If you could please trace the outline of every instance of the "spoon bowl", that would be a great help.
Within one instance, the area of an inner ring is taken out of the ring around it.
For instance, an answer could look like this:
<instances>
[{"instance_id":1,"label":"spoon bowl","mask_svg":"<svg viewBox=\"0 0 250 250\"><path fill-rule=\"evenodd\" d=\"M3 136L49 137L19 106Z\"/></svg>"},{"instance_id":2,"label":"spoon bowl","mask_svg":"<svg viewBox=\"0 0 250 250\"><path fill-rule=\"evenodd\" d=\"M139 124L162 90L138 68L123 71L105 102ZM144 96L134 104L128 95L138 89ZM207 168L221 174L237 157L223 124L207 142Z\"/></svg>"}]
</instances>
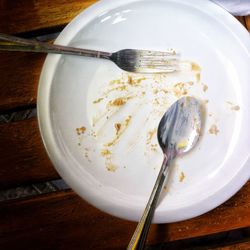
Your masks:
<instances>
[{"instance_id":1,"label":"spoon bowl","mask_svg":"<svg viewBox=\"0 0 250 250\"><path fill-rule=\"evenodd\" d=\"M189 97L183 97L173 104L166 112L163 116L159 124L157 132L158 141L163 151L163 153L172 158L176 157L178 155L186 153L190 151L194 147L198 140L201 130L201 123L202 119L201 114L201 104L196 98L187 96Z\"/></svg>"},{"instance_id":2,"label":"spoon bowl","mask_svg":"<svg viewBox=\"0 0 250 250\"><path fill-rule=\"evenodd\" d=\"M161 191L167 177L169 163L176 157L190 151L196 144L199 138L202 124L202 107L200 102L193 97L186 96L176 101L166 112L163 116L159 124L157 132L158 142L162 149L164 155L164 159L159 173L153 189L147 204L140 221L137 226L135 231L127 248L128 250L137 249L143 249L151 223L157 203L159 199Z\"/></svg>"}]
</instances>

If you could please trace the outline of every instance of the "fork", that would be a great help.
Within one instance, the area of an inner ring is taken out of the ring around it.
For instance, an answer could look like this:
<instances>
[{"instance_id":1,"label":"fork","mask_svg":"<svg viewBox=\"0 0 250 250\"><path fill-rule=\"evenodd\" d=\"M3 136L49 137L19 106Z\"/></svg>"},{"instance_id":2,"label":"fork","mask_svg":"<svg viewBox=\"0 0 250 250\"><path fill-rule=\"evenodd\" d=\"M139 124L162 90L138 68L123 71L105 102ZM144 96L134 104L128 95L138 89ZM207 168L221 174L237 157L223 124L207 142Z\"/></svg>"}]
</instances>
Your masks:
<instances>
[{"instance_id":1,"label":"fork","mask_svg":"<svg viewBox=\"0 0 250 250\"><path fill-rule=\"evenodd\" d=\"M140 73L165 73L172 72L177 70L178 64L178 54L174 50L164 51L166 52L148 50L126 49L121 50L113 53L101 51L85 49L54 44L50 44L34 40L26 39L8 35L0 33L0 50L5 51L14 51L37 52L48 53L65 54L99 58L111 60L113 62L119 67L124 70L129 72Z\"/></svg>"}]
</instances>

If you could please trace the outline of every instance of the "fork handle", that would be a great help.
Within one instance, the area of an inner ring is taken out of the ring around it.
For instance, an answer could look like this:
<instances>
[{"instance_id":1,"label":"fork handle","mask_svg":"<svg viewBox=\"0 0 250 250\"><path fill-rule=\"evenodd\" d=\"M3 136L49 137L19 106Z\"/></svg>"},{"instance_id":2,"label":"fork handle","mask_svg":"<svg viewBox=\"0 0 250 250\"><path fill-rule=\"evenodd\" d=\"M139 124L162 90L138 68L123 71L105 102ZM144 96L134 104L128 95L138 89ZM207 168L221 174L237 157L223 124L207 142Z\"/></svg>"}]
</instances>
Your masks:
<instances>
[{"instance_id":1,"label":"fork handle","mask_svg":"<svg viewBox=\"0 0 250 250\"><path fill-rule=\"evenodd\" d=\"M164 160L163 162L159 173L153 189L145 209L141 218L131 239L127 248L127 250L140 250L144 249L144 247L149 230L154 213L160 194L167 175L168 167L170 160L165 154L164 156Z\"/></svg>"},{"instance_id":2,"label":"fork handle","mask_svg":"<svg viewBox=\"0 0 250 250\"><path fill-rule=\"evenodd\" d=\"M27 39L21 38L0 33L0 50L5 51L17 51L34 52L49 53L62 54L75 55L91 57L107 59L109 59L112 54L112 53L93 50L90 50L72 47L53 44L50 44L38 41Z\"/></svg>"}]
</instances>

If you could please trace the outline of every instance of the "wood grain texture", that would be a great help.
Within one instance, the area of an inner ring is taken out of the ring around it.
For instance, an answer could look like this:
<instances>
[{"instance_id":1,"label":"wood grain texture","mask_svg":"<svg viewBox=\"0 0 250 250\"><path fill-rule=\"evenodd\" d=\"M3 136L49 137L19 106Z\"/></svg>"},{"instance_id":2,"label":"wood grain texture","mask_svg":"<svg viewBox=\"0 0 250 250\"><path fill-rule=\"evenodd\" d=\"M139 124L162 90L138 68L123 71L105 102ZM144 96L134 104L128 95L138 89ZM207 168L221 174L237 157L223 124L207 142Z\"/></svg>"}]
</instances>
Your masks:
<instances>
[{"instance_id":1,"label":"wood grain texture","mask_svg":"<svg viewBox=\"0 0 250 250\"><path fill-rule=\"evenodd\" d=\"M52 0L54 1L46 0L26 0L18 1L0 0L0 31L3 33L11 34L37 30L41 29L45 29L52 28L58 26L64 26L69 22L77 15L86 8L96 2L96 0Z\"/></svg>"},{"instance_id":2,"label":"wood grain texture","mask_svg":"<svg viewBox=\"0 0 250 250\"><path fill-rule=\"evenodd\" d=\"M245 19L246 26L249 32L250 32L250 16L246 16Z\"/></svg>"},{"instance_id":3,"label":"wood grain texture","mask_svg":"<svg viewBox=\"0 0 250 250\"><path fill-rule=\"evenodd\" d=\"M17 186L21 184L40 182L58 178L58 174L54 169L46 153L40 137L38 126L36 119L28 119L30 120L21 121L8 124L0 124L0 163L0 188L4 188Z\"/></svg>"},{"instance_id":4,"label":"wood grain texture","mask_svg":"<svg viewBox=\"0 0 250 250\"><path fill-rule=\"evenodd\" d=\"M80 198L72 191L63 191L34 197L27 199L4 202L0 203L0 249L16 249L17 246L23 249L55 249L125 249L126 246L137 224L118 219L103 213L89 205ZM237 194L223 205L206 214L193 219L177 223L158 225L152 225L149 235L147 244L154 244L206 235L250 226L250 181Z\"/></svg>"},{"instance_id":5,"label":"wood grain texture","mask_svg":"<svg viewBox=\"0 0 250 250\"><path fill-rule=\"evenodd\" d=\"M242 16L234 16L239 20L237 21L241 22L241 24L245 27L246 27L245 18Z\"/></svg>"},{"instance_id":6,"label":"wood grain texture","mask_svg":"<svg viewBox=\"0 0 250 250\"><path fill-rule=\"evenodd\" d=\"M228 246L221 247L211 248L207 248L207 250L249 250L250 248L250 241L246 242L240 243L236 243Z\"/></svg>"},{"instance_id":7,"label":"wood grain texture","mask_svg":"<svg viewBox=\"0 0 250 250\"><path fill-rule=\"evenodd\" d=\"M43 63L45 59L45 55L39 53L9 52L0 52L0 76L1 74L0 83L0 112L2 113L6 112L10 109L13 109L32 105L36 105L36 100L39 78Z\"/></svg>"}]
</instances>

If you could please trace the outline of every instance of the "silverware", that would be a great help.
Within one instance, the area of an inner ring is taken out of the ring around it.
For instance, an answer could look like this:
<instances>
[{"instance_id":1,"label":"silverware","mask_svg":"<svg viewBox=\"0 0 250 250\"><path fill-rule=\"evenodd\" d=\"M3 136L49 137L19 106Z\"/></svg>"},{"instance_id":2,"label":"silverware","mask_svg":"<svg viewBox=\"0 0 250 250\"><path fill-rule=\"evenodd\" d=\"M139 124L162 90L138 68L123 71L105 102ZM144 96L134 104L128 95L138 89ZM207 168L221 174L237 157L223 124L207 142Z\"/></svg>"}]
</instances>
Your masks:
<instances>
[{"instance_id":1,"label":"silverware","mask_svg":"<svg viewBox=\"0 0 250 250\"><path fill-rule=\"evenodd\" d=\"M164 155L164 159L152 192L145 209L140 221L135 231L127 248L128 250L137 249L143 249L158 200L168 172L168 167L170 163L174 158L190 151L196 144L199 138L202 123L201 110L201 105L199 101L192 97L183 97L174 103L167 111L162 118L159 124L157 134L159 143L162 149Z\"/></svg>"},{"instance_id":2,"label":"silverware","mask_svg":"<svg viewBox=\"0 0 250 250\"><path fill-rule=\"evenodd\" d=\"M74 55L107 59L112 61L119 67L124 70L129 72L144 73L157 73L172 72L177 69L178 59L178 55L173 51L164 52L147 50L126 49L118 51L113 53L100 51L90 50L72 47L46 43L17 37L4 34L0 33L0 50L7 51L18 51L35 52L50 53L63 54Z\"/></svg>"}]
</instances>

